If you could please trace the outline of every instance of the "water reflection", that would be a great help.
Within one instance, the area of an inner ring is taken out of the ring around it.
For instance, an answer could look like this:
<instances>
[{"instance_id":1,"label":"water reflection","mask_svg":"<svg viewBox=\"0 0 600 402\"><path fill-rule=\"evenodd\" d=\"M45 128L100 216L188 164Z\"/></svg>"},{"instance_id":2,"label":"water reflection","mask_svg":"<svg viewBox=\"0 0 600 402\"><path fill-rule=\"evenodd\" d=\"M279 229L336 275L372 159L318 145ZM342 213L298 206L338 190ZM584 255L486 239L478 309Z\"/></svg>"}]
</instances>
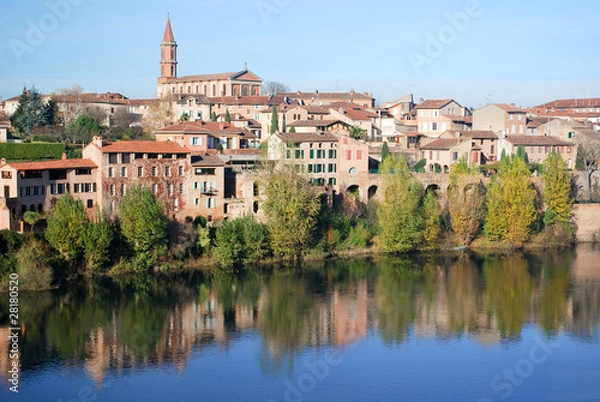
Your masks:
<instances>
[{"instance_id":1,"label":"water reflection","mask_svg":"<svg viewBox=\"0 0 600 402\"><path fill-rule=\"evenodd\" d=\"M201 359L205 347L222 351L248 332L259 334L263 343L258 357L264 372L275 372L292 367L297 357L308 348L342 347L365 340L371 331L390 347L402 344L411 336L441 340L469 336L480 343L518 342L525 325L533 324L546 334L569 333L582 341L597 340L600 317L600 270L597 266L600 251L581 246L575 251L537 254L498 256L385 258L308 264L300 269L257 272L250 270L239 276L212 276L198 272L169 277L106 278L57 291L21 295L22 340L21 345L23 370L32 370L48 364L83 365L91 378L101 384L109 370L132 370L149 366L172 365L182 371L194 353ZM7 299L0 302L0 373L7 373L8 363Z\"/></svg>"}]
</instances>

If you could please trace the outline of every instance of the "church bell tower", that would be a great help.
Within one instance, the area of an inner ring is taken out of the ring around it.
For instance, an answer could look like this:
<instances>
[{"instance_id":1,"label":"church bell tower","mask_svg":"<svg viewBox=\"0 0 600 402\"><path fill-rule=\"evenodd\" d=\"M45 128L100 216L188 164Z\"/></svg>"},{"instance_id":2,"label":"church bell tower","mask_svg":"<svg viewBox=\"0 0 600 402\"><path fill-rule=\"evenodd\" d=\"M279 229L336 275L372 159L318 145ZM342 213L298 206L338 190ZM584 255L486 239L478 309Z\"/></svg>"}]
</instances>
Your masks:
<instances>
[{"instance_id":1,"label":"church bell tower","mask_svg":"<svg viewBox=\"0 0 600 402\"><path fill-rule=\"evenodd\" d=\"M177 78L177 44L175 41L170 21L170 17L168 17L163 39L160 45L161 51L161 59L160 63L161 69L161 74L159 80L159 84L167 83L171 78Z\"/></svg>"}]
</instances>

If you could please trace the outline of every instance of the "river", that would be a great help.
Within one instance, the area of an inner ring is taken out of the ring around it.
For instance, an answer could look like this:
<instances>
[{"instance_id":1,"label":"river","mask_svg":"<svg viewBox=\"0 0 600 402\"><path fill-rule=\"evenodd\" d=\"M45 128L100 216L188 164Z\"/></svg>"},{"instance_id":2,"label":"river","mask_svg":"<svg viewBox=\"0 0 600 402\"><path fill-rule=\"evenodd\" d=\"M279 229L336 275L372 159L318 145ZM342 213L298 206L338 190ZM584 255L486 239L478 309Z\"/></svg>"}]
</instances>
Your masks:
<instances>
[{"instance_id":1,"label":"river","mask_svg":"<svg viewBox=\"0 0 600 402\"><path fill-rule=\"evenodd\" d=\"M573 250L503 255L456 255L359 258L304 264L300 267L257 269L251 267L236 276L191 272L167 275L101 279L67 286L55 291L19 295L19 348L21 369L17 395L10 390L11 349L7 293L0 302L0 400L81 402L104 401L393 401L600 401L600 249L581 245Z\"/></svg>"}]
</instances>

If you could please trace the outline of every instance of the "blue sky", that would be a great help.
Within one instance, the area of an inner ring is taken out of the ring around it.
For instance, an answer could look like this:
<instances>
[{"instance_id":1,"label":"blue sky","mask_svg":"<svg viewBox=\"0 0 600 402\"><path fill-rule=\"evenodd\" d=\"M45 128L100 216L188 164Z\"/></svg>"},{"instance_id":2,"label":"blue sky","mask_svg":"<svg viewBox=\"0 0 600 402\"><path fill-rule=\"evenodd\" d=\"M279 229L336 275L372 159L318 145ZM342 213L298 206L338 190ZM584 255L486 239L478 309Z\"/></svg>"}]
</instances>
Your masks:
<instances>
[{"instance_id":1,"label":"blue sky","mask_svg":"<svg viewBox=\"0 0 600 402\"><path fill-rule=\"evenodd\" d=\"M179 75L225 72L243 70L244 63L265 80L282 81L293 90L312 91L371 91L380 103L412 92L416 98L453 98L463 105L477 108L491 101L530 106L558 98L600 97L600 54L598 50L600 2L589 0L567 2L555 1L430 0L427 4L413 1L269 0L126 1L104 0L29 0L3 4L0 28L0 96L6 99L19 94L24 86L35 86L46 94L76 84L91 92L118 91L131 98L154 97L159 70L159 47L169 10L178 47ZM453 25L451 16L461 15Z\"/></svg>"}]
</instances>

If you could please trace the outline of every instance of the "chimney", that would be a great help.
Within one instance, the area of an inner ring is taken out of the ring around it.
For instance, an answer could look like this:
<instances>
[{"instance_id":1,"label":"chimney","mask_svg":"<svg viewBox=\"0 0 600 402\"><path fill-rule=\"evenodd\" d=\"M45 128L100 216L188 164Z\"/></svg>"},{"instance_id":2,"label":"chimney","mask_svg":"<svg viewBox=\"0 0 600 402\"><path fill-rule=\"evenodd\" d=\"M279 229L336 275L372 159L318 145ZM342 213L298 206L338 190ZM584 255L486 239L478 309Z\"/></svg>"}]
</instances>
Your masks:
<instances>
[{"instance_id":1,"label":"chimney","mask_svg":"<svg viewBox=\"0 0 600 402\"><path fill-rule=\"evenodd\" d=\"M1 160L0 158L0 167L3 166L7 165L6 164L6 158L2 158Z\"/></svg>"},{"instance_id":2,"label":"chimney","mask_svg":"<svg viewBox=\"0 0 600 402\"><path fill-rule=\"evenodd\" d=\"M67 157L66 153L62 153L61 159L64 160L68 159L67 158Z\"/></svg>"},{"instance_id":3,"label":"chimney","mask_svg":"<svg viewBox=\"0 0 600 402\"><path fill-rule=\"evenodd\" d=\"M100 148L102 148L103 144L102 143L102 137L100 136L94 136L92 139L92 143L99 147Z\"/></svg>"}]
</instances>

